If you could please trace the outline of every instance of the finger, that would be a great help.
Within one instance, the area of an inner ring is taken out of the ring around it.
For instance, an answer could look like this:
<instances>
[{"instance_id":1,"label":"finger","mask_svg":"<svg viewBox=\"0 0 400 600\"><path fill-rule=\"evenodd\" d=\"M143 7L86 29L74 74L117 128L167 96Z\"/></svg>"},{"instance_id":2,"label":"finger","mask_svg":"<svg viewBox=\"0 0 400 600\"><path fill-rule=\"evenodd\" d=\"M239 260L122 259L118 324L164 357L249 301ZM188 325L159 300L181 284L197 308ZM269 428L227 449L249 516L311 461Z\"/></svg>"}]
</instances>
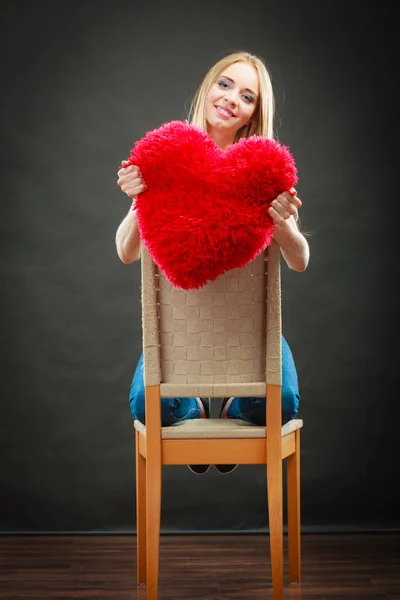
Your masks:
<instances>
[{"instance_id":1,"label":"finger","mask_svg":"<svg viewBox=\"0 0 400 600\"><path fill-rule=\"evenodd\" d=\"M302 202L300 198L295 195L294 197L293 195L291 201L294 205L295 203L296 208L300 208L302 206Z\"/></svg>"},{"instance_id":2,"label":"finger","mask_svg":"<svg viewBox=\"0 0 400 600\"><path fill-rule=\"evenodd\" d=\"M135 197L139 194L144 192L148 188L143 184L141 183L137 185L131 185L125 184L121 185L121 190L125 192L130 198L134 198Z\"/></svg>"},{"instance_id":3,"label":"finger","mask_svg":"<svg viewBox=\"0 0 400 600\"><path fill-rule=\"evenodd\" d=\"M119 186L125 190L128 189L136 188L142 185L143 183L140 179L136 177L131 179L125 177L121 177L117 182Z\"/></svg>"},{"instance_id":4,"label":"finger","mask_svg":"<svg viewBox=\"0 0 400 600\"><path fill-rule=\"evenodd\" d=\"M291 187L289 191L290 194L294 196L297 195L297 190L293 187Z\"/></svg>"},{"instance_id":5,"label":"finger","mask_svg":"<svg viewBox=\"0 0 400 600\"><path fill-rule=\"evenodd\" d=\"M143 179L136 174L138 173L129 173L126 175L121 175L117 180L117 184L121 186L125 185L126 188L131 187L139 186L139 185L144 183Z\"/></svg>"},{"instance_id":6,"label":"finger","mask_svg":"<svg viewBox=\"0 0 400 600\"><path fill-rule=\"evenodd\" d=\"M281 205L278 201L274 200L271 204L271 206L274 210L276 214L278 214L281 219L284 220L288 219L290 217L290 213L286 210L284 206Z\"/></svg>"},{"instance_id":7,"label":"finger","mask_svg":"<svg viewBox=\"0 0 400 600\"><path fill-rule=\"evenodd\" d=\"M118 171L118 175L122 172L124 172L127 167L128 169L129 163L127 160L123 160L125 161L121 161L121 166L119 170Z\"/></svg>"},{"instance_id":8,"label":"finger","mask_svg":"<svg viewBox=\"0 0 400 600\"><path fill-rule=\"evenodd\" d=\"M140 182L142 181L142 177L137 174L139 173L135 172L131 172L131 171L126 172L126 170L122 170L117 174L119 175L118 179L122 181L128 182Z\"/></svg>"},{"instance_id":9,"label":"finger","mask_svg":"<svg viewBox=\"0 0 400 600\"><path fill-rule=\"evenodd\" d=\"M133 165L130 165L130 166L120 169L117 174L118 174L119 177L132 173L136 173L137 174L139 170L137 166Z\"/></svg>"},{"instance_id":10,"label":"finger","mask_svg":"<svg viewBox=\"0 0 400 600\"><path fill-rule=\"evenodd\" d=\"M289 218L292 213L291 211L290 204L287 200L286 198L281 195L275 199L271 202L271 206L275 209L284 220L288 218Z\"/></svg>"},{"instance_id":11,"label":"finger","mask_svg":"<svg viewBox=\"0 0 400 600\"><path fill-rule=\"evenodd\" d=\"M124 175L122 172L119 178L118 176L117 183L120 186L124 184L127 185L139 185L140 182L141 184L141 179L135 175L133 177L129 177L129 175Z\"/></svg>"},{"instance_id":12,"label":"finger","mask_svg":"<svg viewBox=\"0 0 400 600\"><path fill-rule=\"evenodd\" d=\"M274 225L280 226L283 222L284 224L285 219L283 219L278 211L272 206L270 206L268 210L269 213L273 221Z\"/></svg>"},{"instance_id":13,"label":"finger","mask_svg":"<svg viewBox=\"0 0 400 600\"><path fill-rule=\"evenodd\" d=\"M131 181L136 183L134 184L144 183L145 185L145 182L142 174L139 169L138 171L134 171L133 173L128 173L126 177L125 176L126 181Z\"/></svg>"},{"instance_id":14,"label":"finger","mask_svg":"<svg viewBox=\"0 0 400 600\"><path fill-rule=\"evenodd\" d=\"M146 186L142 185L136 187L135 188L129 189L125 192L129 197L134 198L143 193L147 190Z\"/></svg>"},{"instance_id":15,"label":"finger","mask_svg":"<svg viewBox=\"0 0 400 600\"><path fill-rule=\"evenodd\" d=\"M277 197L283 196L288 202L288 203L293 205L297 208L300 208L302 205L302 203L300 199L295 195L290 194L290 192L285 192L279 196Z\"/></svg>"}]
</instances>

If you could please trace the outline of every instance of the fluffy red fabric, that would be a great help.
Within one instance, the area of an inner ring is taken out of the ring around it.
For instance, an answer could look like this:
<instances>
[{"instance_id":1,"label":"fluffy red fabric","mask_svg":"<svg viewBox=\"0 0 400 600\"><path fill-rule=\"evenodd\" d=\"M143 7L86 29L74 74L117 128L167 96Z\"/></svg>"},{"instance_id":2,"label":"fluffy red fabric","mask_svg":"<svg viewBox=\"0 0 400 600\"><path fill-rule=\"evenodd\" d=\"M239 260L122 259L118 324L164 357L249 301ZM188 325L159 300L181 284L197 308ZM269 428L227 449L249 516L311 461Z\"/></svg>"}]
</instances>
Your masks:
<instances>
[{"instance_id":1,"label":"fluffy red fabric","mask_svg":"<svg viewBox=\"0 0 400 600\"><path fill-rule=\"evenodd\" d=\"M136 204L140 235L155 263L175 286L185 289L200 288L226 271L243 266L257 256L273 239L274 225L267 211L270 202L280 193L291 188L297 181L295 162L288 149L276 141L256 136L240 140L222 151L205 131L184 121L172 121L146 134L131 150L129 163L139 165L148 189L137 197Z\"/></svg>"}]
</instances>

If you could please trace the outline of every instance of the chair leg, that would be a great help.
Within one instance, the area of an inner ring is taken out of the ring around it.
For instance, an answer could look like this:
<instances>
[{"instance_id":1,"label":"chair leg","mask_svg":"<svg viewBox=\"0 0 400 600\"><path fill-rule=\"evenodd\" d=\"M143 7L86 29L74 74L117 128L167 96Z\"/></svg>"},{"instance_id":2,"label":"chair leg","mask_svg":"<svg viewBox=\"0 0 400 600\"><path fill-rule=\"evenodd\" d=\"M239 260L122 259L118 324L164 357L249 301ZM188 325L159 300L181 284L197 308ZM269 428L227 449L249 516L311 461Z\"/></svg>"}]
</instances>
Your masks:
<instances>
[{"instance_id":1,"label":"chair leg","mask_svg":"<svg viewBox=\"0 0 400 600\"><path fill-rule=\"evenodd\" d=\"M146 584L146 461L139 451L139 432L135 429L135 443L136 465L136 518L137 540L137 585Z\"/></svg>"},{"instance_id":2,"label":"chair leg","mask_svg":"<svg viewBox=\"0 0 400 600\"><path fill-rule=\"evenodd\" d=\"M147 554L147 600L157 600L158 593L159 559L160 536L162 465L161 446L160 385L146 386L145 390L146 398L146 488L147 495L146 506Z\"/></svg>"},{"instance_id":3,"label":"chair leg","mask_svg":"<svg viewBox=\"0 0 400 600\"><path fill-rule=\"evenodd\" d=\"M287 457L287 493L288 515L288 546L289 568L289 579L291 583L295 582L300 583L301 577L300 568L300 429L295 432L295 453Z\"/></svg>"},{"instance_id":4,"label":"chair leg","mask_svg":"<svg viewBox=\"0 0 400 600\"><path fill-rule=\"evenodd\" d=\"M161 506L161 465L160 461L153 460L148 456L146 462L147 496L146 511L147 535L147 600L157 600L158 590L159 564L160 526Z\"/></svg>"},{"instance_id":5,"label":"chair leg","mask_svg":"<svg viewBox=\"0 0 400 600\"><path fill-rule=\"evenodd\" d=\"M270 546L273 592L274 600L283 600L283 513L282 464L282 460L276 460L271 463L268 461L267 472L268 502Z\"/></svg>"},{"instance_id":6,"label":"chair leg","mask_svg":"<svg viewBox=\"0 0 400 600\"><path fill-rule=\"evenodd\" d=\"M267 384L266 397L267 397L266 408L267 438L267 485L271 559L273 594L274 600L283 600L283 481L282 464L281 407L281 385Z\"/></svg>"}]
</instances>

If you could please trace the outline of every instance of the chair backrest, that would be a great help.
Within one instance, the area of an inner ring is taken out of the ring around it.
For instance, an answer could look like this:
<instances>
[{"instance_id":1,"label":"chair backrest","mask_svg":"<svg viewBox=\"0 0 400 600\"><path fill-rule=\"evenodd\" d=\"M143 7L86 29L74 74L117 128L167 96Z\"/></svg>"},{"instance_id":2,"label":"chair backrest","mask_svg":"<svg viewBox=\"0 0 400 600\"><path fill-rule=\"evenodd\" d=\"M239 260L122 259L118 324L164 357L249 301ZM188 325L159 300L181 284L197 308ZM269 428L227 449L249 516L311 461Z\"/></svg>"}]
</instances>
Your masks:
<instances>
[{"instance_id":1,"label":"chair backrest","mask_svg":"<svg viewBox=\"0 0 400 600\"><path fill-rule=\"evenodd\" d=\"M173 286L155 264L142 242L142 311L144 366L144 386L160 385L161 397L214 397L247 396L265 397L267 383L281 386L281 320L280 253L279 246L273 241L270 246L254 260L243 267L231 270L201 288L186 291Z\"/></svg>"}]
</instances>

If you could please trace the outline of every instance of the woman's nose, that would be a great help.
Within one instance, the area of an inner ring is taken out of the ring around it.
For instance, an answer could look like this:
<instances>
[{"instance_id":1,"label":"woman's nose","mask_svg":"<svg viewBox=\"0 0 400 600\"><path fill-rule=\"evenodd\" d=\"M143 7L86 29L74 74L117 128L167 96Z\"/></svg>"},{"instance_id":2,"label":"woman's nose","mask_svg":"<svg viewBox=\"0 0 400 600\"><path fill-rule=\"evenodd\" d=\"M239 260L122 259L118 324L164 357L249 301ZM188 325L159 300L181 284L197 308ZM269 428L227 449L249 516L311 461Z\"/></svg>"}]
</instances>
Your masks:
<instances>
[{"instance_id":1,"label":"woman's nose","mask_svg":"<svg viewBox=\"0 0 400 600\"><path fill-rule=\"evenodd\" d=\"M230 90L225 93L225 99L228 103L236 105L238 104L238 92L234 90Z\"/></svg>"}]
</instances>

